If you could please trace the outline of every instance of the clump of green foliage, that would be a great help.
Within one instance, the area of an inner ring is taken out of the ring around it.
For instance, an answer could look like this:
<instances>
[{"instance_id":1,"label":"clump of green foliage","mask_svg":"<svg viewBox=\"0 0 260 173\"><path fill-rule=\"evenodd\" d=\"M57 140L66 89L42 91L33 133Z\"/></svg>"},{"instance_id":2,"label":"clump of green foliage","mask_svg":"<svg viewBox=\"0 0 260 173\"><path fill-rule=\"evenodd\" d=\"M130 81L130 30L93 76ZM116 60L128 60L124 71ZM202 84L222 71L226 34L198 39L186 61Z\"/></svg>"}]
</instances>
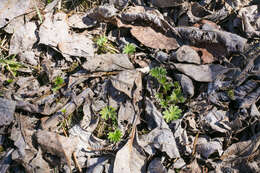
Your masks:
<instances>
[{"instance_id":1,"label":"clump of green foliage","mask_svg":"<svg viewBox=\"0 0 260 173\"><path fill-rule=\"evenodd\" d=\"M123 51L124 54L130 54L128 55L133 54L134 54L136 50L136 46L134 44L130 43L130 45L128 42L128 44L124 46Z\"/></svg>"},{"instance_id":2,"label":"clump of green foliage","mask_svg":"<svg viewBox=\"0 0 260 173\"><path fill-rule=\"evenodd\" d=\"M64 79L62 77L58 76L54 79L54 87L53 85L52 91L55 92L59 90L63 85L64 83Z\"/></svg>"},{"instance_id":3,"label":"clump of green foliage","mask_svg":"<svg viewBox=\"0 0 260 173\"><path fill-rule=\"evenodd\" d=\"M114 131L113 132L109 132L108 135L108 139L112 142L119 142L121 140L122 134L120 130L119 130L117 126L118 126L117 122L116 109L110 106L108 106L104 107L100 112L101 116L102 119L107 120L111 120L112 122L112 129L114 129Z\"/></svg>"},{"instance_id":4,"label":"clump of green foliage","mask_svg":"<svg viewBox=\"0 0 260 173\"><path fill-rule=\"evenodd\" d=\"M175 104L184 103L186 99L183 95L181 87L179 83L177 82L171 83L167 78L167 73L166 69L160 67L156 67L152 69L151 68L150 75L157 79L158 83L159 81L160 86L157 93L156 92L155 97L159 104L164 110L163 112L163 116L166 121L166 122L170 122L171 120L175 120L181 117L182 110Z\"/></svg>"},{"instance_id":5,"label":"clump of green foliage","mask_svg":"<svg viewBox=\"0 0 260 173\"><path fill-rule=\"evenodd\" d=\"M179 119L182 115L182 110L178 108L180 107L173 105L170 106L170 107L163 112L163 117L167 123L173 120L175 120Z\"/></svg>"},{"instance_id":6,"label":"clump of green foliage","mask_svg":"<svg viewBox=\"0 0 260 173\"><path fill-rule=\"evenodd\" d=\"M3 68L10 72L14 78L15 77L16 77L17 72L20 68L25 67L22 64L16 61L15 60L15 56L17 55L13 55L13 56L6 58L0 57L0 64L2 67Z\"/></svg>"},{"instance_id":7,"label":"clump of green foliage","mask_svg":"<svg viewBox=\"0 0 260 173\"><path fill-rule=\"evenodd\" d=\"M109 132L108 135L108 139L112 142L119 142L121 140L122 134L120 130L118 129L117 129L113 132Z\"/></svg>"},{"instance_id":8,"label":"clump of green foliage","mask_svg":"<svg viewBox=\"0 0 260 173\"><path fill-rule=\"evenodd\" d=\"M98 47L98 52L99 54L108 53L118 53L118 50L116 49L115 48L112 44L113 43L110 43L108 39L105 35L101 35L103 36L100 36L94 40L96 43Z\"/></svg>"}]
</instances>

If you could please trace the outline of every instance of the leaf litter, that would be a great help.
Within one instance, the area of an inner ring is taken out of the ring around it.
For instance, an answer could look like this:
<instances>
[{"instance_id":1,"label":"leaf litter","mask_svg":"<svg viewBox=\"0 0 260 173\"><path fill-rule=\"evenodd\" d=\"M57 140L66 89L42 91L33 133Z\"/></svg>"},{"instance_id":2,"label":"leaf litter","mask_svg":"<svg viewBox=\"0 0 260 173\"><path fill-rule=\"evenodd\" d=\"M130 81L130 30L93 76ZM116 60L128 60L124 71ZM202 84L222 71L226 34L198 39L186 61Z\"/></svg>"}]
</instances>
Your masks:
<instances>
[{"instance_id":1,"label":"leaf litter","mask_svg":"<svg viewBox=\"0 0 260 173\"><path fill-rule=\"evenodd\" d=\"M56 1L4 0L0 3L0 122L0 172L155 172L260 172L259 134L260 126L259 100L260 96L259 81L260 38L259 2L237 0L231 1L211 0L199 2L178 0L126 1L122 0L96 1Z\"/></svg>"}]
</instances>

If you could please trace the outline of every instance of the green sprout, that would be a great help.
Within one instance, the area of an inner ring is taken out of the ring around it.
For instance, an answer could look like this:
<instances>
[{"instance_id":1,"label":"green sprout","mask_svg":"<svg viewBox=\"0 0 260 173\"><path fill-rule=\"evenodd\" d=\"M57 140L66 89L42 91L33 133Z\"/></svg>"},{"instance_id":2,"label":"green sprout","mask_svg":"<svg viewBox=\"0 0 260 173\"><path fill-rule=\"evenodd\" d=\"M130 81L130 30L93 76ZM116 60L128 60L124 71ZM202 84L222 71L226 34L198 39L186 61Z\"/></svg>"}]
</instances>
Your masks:
<instances>
[{"instance_id":1,"label":"green sprout","mask_svg":"<svg viewBox=\"0 0 260 173\"><path fill-rule=\"evenodd\" d=\"M232 100L236 99L235 98L234 90L232 89L231 89L227 91L228 97Z\"/></svg>"},{"instance_id":2,"label":"green sprout","mask_svg":"<svg viewBox=\"0 0 260 173\"><path fill-rule=\"evenodd\" d=\"M184 103L186 99L185 98L182 93L182 90L180 84L178 82L174 82L174 90L173 90L171 95L170 96L170 101L174 103L175 104L180 103Z\"/></svg>"},{"instance_id":3,"label":"green sprout","mask_svg":"<svg viewBox=\"0 0 260 173\"><path fill-rule=\"evenodd\" d=\"M108 40L106 36L100 36L97 41L98 42L96 42L99 47L104 47L108 42Z\"/></svg>"},{"instance_id":4,"label":"green sprout","mask_svg":"<svg viewBox=\"0 0 260 173\"><path fill-rule=\"evenodd\" d=\"M118 129L117 129L113 132L109 132L108 135L108 139L112 142L119 142L121 140L122 134L120 130Z\"/></svg>"},{"instance_id":5,"label":"green sprout","mask_svg":"<svg viewBox=\"0 0 260 173\"><path fill-rule=\"evenodd\" d=\"M110 53L118 53L118 50L114 48L114 46L109 42L108 38L104 35L99 37L98 37L95 42L96 42L96 43L98 46L98 53L100 53L100 54L109 52Z\"/></svg>"},{"instance_id":6,"label":"green sprout","mask_svg":"<svg viewBox=\"0 0 260 173\"><path fill-rule=\"evenodd\" d=\"M134 54L136 50L136 46L134 44L130 43L130 45L128 42L128 44L124 46L123 51L124 54Z\"/></svg>"},{"instance_id":7,"label":"green sprout","mask_svg":"<svg viewBox=\"0 0 260 173\"><path fill-rule=\"evenodd\" d=\"M67 111L66 108L64 108L60 111L64 114L66 114Z\"/></svg>"},{"instance_id":8,"label":"green sprout","mask_svg":"<svg viewBox=\"0 0 260 173\"><path fill-rule=\"evenodd\" d=\"M22 64L16 61L15 60L15 56L17 55L14 55L9 58L6 58L0 57L0 65L12 74L13 77L15 77L17 73L17 72L20 68L25 67Z\"/></svg>"},{"instance_id":9,"label":"green sprout","mask_svg":"<svg viewBox=\"0 0 260 173\"><path fill-rule=\"evenodd\" d=\"M63 86L64 80L62 77L58 76L54 79L54 85L52 89L55 93L57 91Z\"/></svg>"},{"instance_id":10,"label":"green sprout","mask_svg":"<svg viewBox=\"0 0 260 173\"><path fill-rule=\"evenodd\" d=\"M168 108L170 109L165 109L167 110L163 111L163 117L167 123L173 120L175 120L179 119L182 115L182 110L178 108L180 107L172 105Z\"/></svg>"},{"instance_id":11,"label":"green sprout","mask_svg":"<svg viewBox=\"0 0 260 173\"><path fill-rule=\"evenodd\" d=\"M103 108L100 112L101 116L104 120L108 120L109 118L113 120L111 121L116 121L116 117L117 119L116 114L116 109L110 106L107 106Z\"/></svg>"}]
</instances>

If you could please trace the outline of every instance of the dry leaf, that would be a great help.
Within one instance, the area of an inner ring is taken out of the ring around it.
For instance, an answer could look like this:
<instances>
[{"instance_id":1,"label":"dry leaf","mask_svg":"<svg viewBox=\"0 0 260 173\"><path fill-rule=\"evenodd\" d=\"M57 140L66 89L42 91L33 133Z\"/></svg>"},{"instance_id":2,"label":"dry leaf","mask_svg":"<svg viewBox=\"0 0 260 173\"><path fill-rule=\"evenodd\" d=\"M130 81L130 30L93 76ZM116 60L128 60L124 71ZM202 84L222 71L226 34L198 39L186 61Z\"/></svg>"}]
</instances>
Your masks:
<instances>
[{"instance_id":1,"label":"dry leaf","mask_svg":"<svg viewBox=\"0 0 260 173\"><path fill-rule=\"evenodd\" d=\"M176 49L180 46L174 37L172 37L164 35L161 33L156 31L150 27L137 26L133 26L131 30L131 34L138 40L143 44L148 47L156 49L162 49L171 50Z\"/></svg>"},{"instance_id":2,"label":"dry leaf","mask_svg":"<svg viewBox=\"0 0 260 173\"><path fill-rule=\"evenodd\" d=\"M26 13L31 6L30 1L32 0L1 0L0 7L0 28L1 28L11 21L14 18L18 16Z\"/></svg>"}]
</instances>

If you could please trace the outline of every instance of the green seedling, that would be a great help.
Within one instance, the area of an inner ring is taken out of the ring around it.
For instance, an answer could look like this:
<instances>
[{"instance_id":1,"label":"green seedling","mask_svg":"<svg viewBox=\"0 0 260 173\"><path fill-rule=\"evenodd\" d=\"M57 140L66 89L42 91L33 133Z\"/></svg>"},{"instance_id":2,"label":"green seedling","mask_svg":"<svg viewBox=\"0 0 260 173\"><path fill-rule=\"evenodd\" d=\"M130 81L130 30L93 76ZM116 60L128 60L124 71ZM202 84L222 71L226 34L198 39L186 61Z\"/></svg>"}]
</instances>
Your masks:
<instances>
[{"instance_id":1,"label":"green seedling","mask_svg":"<svg viewBox=\"0 0 260 173\"><path fill-rule=\"evenodd\" d=\"M100 53L100 54L109 52L110 53L118 53L118 50L114 48L114 46L109 42L108 38L104 35L99 37L98 37L95 42L96 42L96 43L98 46L98 53Z\"/></svg>"},{"instance_id":2,"label":"green seedling","mask_svg":"<svg viewBox=\"0 0 260 173\"><path fill-rule=\"evenodd\" d=\"M0 65L12 74L13 77L15 77L17 73L18 70L24 66L20 63L16 61L15 60L15 56L17 55L14 55L9 58L4 58L0 57Z\"/></svg>"},{"instance_id":3,"label":"green seedling","mask_svg":"<svg viewBox=\"0 0 260 173\"><path fill-rule=\"evenodd\" d=\"M59 76L57 77L56 77L54 81L54 85L52 89L55 93L57 91L63 86L64 80L62 77Z\"/></svg>"},{"instance_id":4,"label":"green seedling","mask_svg":"<svg viewBox=\"0 0 260 173\"><path fill-rule=\"evenodd\" d=\"M120 141L122 136L122 134L120 130L118 129L117 129L113 132L109 132L108 134L108 138L110 141L115 143Z\"/></svg>"},{"instance_id":5,"label":"green seedling","mask_svg":"<svg viewBox=\"0 0 260 173\"><path fill-rule=\"evenodd\" d=\"M112 119L112 121L115 121L117 117L116 116L116 109L110 106L108 106L104 107L100 112L101 116L104 120Z\"/></svg>"},{"instance_id":6,"label":"green seedling","mask_svg":"<svg viewBox=\"0 0 260 173\"><path fill-rule=\"evenodd\" d=\"M173 120L175 120L179 119L182 115L182 110L178 108L180 107L172 105L169 107L169 108L164 111L163 112L163 117L167 123Z\"/></svg>"},{"instance_id":7,"label":"green seedling","mask_svg":"<svg viewBox=\"0 0 260 173\"><path fill-rule=\"evenodd\" d=\"M136 46L134 44L130 43L130 45L128 42L128 44L124 46L123 51L124 54L134 54L136 50Z\"/></svg>"},{"instance_id":8,"label":"green seedling","mask_svg":"<svg viewBox=\"0 0 260 173\"><path fill-rule=\"evenodd\" d=\"M160 67L156 67L152 69L151 68L150 75L156 78L159 83L160 83L163 88L163 93L166 94L167 94L167 92L171 89L172 85L172 83L168 82L167 79L166 75L167 73L166 69Z\"/></svg>"},{"instance_id":9,"label":"green seedling","mask_svg":"<svg viewBox=\"0 0 260 173\"><path fill-rule=\"evenodd\" d=\"M150 74L150 75L157 79L160 85L160 87L155 95L155 99L157 100L159 104L165 111L163 112L164 116L164 119L168 122L177 118L178 116L179 118L182 111L176 106L175 105L180 103L184 103L186 99L183 95L181 87L179 83L178 82L174 82L174 83L168 81L167 77L167 73L166 69L159 67L158 67L151 69Z\"/></svg>"},{"instance_id":10,"label":"green seedling","mask_svg":"<svg viewBox=\"0 0 260 173\"><path fill-rule=\"evenodd\" d=\"M228 97L232 100L236 99L235 98L234 90L232 89L231 89L227 91Z\"/></svg>"},{"instance_id":11,"label":"green seedling","mask_svg":"<svg viewBox=\"0 0 260 173\"><path fill-rule=\"evenodd\" d=\"M185 98L182 93L182 90L180 84L178 82L174 82L174 90L173 90L171 95L170 96L170 102L173 102L175 104L180 103L184 103L186 99Z\"/></svg>"},{"instance_id":12,"label":"green seedling","mask_svg":"<svg viewBox=\"0 0 260 173\"><path fill-rule=\"evenodd\" d=\"M11 79L8 79L6 80L8 84L9 82L9 84L13 82L15 80Z\"/></svg>"},{"instance_id":13,"label":"green seedling","mask_svg":"<svg viewBox=\"0 0 260 173\"><path fill-rule=\"evenodd\" d=\"M67 110L64 108L60 111L65 115L66 114Z\"/></svg>"}]
</instances>

